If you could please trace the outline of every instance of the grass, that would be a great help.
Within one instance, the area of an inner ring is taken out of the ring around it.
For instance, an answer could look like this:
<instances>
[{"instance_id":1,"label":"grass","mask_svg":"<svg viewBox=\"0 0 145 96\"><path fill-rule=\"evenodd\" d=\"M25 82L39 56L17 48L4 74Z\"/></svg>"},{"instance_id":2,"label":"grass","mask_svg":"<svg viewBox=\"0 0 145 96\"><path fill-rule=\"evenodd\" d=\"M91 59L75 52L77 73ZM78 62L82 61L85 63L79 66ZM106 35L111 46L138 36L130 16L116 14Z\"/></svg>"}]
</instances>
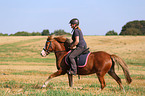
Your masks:
<instances>
[{"instance_id":1,"label":"grass","mask_svg":"<svg viewBox=\"0 0 145 96\"><path fill-rule=\"evenodd\" d=\"M121 91L118 84L116 83L114 79L107 74L105 76L106 85L107 85L103 91L98 91L100 88L100 84L96 75L96 74L89 75L85 76L81 76L80 80L74 75L74 87L70 88L68 85L68 79L67 75L60 76L55 78L50 81L46 89L41 89L41 87L44 82L48 77L51 74L57 70L55 63L55 57L53 53L46 57L40 57L40 53L44 46L47 37L41 36L14 36L1 36L0 39L1 40L0 45L0 96L48 96L46 95L53 96L96 96L94 95L101 96L119 96L117 95L124 96L143 96L145 92L145 58L145 49L144 51L145 45L145 36L85 36L85 40L90 48L90 51L105 51L111 54L115 54L124 59L128 66L133 81L130 85L126 84L125 78L123 72L121 68L115 68L117 74L121 79L126 92Z\"/></svg>"},{"instance_id":2,"label":"grass","mask_svg":"<svg viewBox=\"0 0 145 96\"><path fill-rule=\"evenodd\" d=\"M29 70L31 71L26 71L20 72L10 73L13 75L37 75L48 74L48 72L44 72L33 70ZM50 74L50 73L49 72L49 74Z\"/></svg>"}]
</instances>

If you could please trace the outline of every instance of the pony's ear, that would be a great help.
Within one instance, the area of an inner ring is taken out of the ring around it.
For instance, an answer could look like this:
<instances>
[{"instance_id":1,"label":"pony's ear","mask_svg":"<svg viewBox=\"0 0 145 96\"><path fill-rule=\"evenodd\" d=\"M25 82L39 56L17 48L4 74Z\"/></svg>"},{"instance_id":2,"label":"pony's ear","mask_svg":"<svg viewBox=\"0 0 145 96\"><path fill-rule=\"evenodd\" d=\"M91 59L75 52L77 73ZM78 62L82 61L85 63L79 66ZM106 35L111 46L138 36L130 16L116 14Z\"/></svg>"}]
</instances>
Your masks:
<instances>
[{"instance_id":1,"label":"pony's ear","mask_svg":"<svg viewBox=\"0 0 145 96\"><path fill-rule=\"evenodd\" d=\"M53 35L51 35L50 38L51 41L53 39Z\"/></svg>"},{"instance_id":2,"label":"pony's ear","mask_svg":"<svg viewBox=\"0 0 145 96\"><path fill-rule=\"evenodd\" d=\"M47 39L48 41L53 39L53 35L49 36L48 37Z\"/></svg>"},{"instance_id":3,"label":"pony's ear","mask_svg":"<svg viewBox=\"0 0 145 96\"><path fill-rule=\"evenodd\" d=\"M51 37L49 35L47 39Z\"/></svg>"},{"instance_id":4,"label":"pony's ear","mask_svg":"<svg viewBox=\"0 0 145 96\"><path fill-rule=\"evenodd\" d=\"M48 36L47 41L54 39L53 38L52 34L51 36Z\"/></svg>"}]
</instances>

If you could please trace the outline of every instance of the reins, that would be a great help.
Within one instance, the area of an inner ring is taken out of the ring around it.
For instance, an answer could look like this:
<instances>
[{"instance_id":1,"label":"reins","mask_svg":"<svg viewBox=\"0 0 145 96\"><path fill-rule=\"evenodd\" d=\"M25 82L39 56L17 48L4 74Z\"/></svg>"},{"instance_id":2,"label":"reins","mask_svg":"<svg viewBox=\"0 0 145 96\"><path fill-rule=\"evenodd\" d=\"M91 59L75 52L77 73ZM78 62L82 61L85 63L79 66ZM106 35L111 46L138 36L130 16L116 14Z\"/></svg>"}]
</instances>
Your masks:
<instances>
[{"instance_id":1,"label":"reins","mask_svg":"<svg viewBox=\"0 0 145 96\"><path fill-rule=\"evenodd\" d=\"M61 51L53 51L57 53L58 52L68 52L65 50Z\"/></svg>"},{"instance_id":2,"label":"reins","mask_svg":"<svg viewBox=\"0 0 145 96\"><path fill-rule=\"evenodd\" d=\"M47 42L50 42L49 46L47 50L44 48L42 49L45 51L49 53L50 53L49 49L51 48L52 50L52 42L50 41L46 41L46 49L47 47ZM59 52L68 52L65 50L61 51L51 51L56 53Z\"/></svg>"}]
</instances>

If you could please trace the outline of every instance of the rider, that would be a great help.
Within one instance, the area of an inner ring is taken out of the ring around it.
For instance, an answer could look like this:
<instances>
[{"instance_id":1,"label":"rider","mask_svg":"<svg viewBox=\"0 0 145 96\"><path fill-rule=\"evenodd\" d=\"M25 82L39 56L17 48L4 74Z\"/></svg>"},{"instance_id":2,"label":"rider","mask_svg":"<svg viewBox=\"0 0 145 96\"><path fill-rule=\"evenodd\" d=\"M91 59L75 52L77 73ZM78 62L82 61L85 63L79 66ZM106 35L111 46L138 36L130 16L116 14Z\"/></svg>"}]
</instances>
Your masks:
<instances>
[{"instance_id":1,"label":"rider","mask_svg":"<svg viewBox=\"0 0 145 96\"><path fill-rule=\"evenodd\" d=\"M83 37L82 31L81 30L79 26L79 20L77 18L73 18L72 21L71 19L69 23L72 29L73 29L72 32L73 32L72 37L73 42L71 44L70 49L74 49L72 48L75 47L76 45L76 47L71 53L69 57L71 63L71 67L69 71L68 70L68 74L76 75L77 73L77 66L74 58L82 53L84 50L85 49L87 48L87 45Z\"/></svg>"}]
</instances>

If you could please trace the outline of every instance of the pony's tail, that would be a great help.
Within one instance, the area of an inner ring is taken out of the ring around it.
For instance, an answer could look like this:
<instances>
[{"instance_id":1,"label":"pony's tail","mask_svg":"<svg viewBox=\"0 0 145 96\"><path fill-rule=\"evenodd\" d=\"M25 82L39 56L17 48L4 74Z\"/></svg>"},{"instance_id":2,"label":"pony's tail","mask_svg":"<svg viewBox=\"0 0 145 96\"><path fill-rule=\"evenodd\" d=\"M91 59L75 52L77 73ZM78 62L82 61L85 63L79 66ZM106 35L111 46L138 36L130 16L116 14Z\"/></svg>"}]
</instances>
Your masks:
<instances>
[{"instance_id":1,"label":"pony's tail","mask_svg":"<svg viewBox=\"0 0 145 96\"><path fill-rule=\"evenodd\" d=\"M115 55L111 55L111 57L114 63L116 64L116 63L122 67L126 80L129 85L132 81L132 80L130 76L127 64L119 57Z\"/></svg>"}]
</instances>

